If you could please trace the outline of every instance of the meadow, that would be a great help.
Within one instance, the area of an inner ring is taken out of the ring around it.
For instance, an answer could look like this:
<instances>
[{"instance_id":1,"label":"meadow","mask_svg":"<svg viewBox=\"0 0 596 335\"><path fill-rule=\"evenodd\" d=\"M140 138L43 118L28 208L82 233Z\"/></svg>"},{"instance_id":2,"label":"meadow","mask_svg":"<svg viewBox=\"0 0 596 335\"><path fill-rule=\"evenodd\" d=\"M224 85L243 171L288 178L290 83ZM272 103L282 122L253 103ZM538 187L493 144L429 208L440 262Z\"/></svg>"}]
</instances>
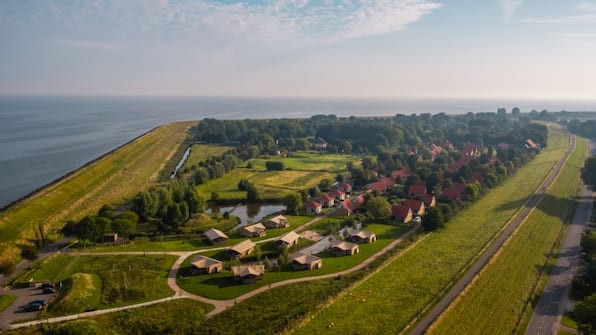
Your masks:
<instances>
[{"instance_id":1,"label":"meadow","mask_svg":"<svg viewBox=\"0 0 596 335\"><path fill-rule=\"evenodd\" d=\"M35 335L78 334L110 335L121 334L134 335L157 334L189 334L196 333L201 325L205 322L205 314L211 310L212 306L189 299L178 299L146 307L100 315L88 318L52 324L43 325L39 327L29 327L3 331L3 334Z\"/></svg>"},{"instance_id":2,"label":"meadow","mask_svg":"<svg viewBox=\"0 0 596 335\"><path fill-rule=\"evenodd\" d=\"M228 173L221 178L210 180L206 183L198 186L197 190L209 198L213 192L217 192L222 200L246 200L246 192L237 190L238 183L242 178L250 181L261 191L263 199L280 199L289 193L307 189L318 184L323 179L334 179L337 174L345 171L347 162L359 163L360 157L350 155L335 155L307 152L299 152L287 157L274 157L270 160L283 162L286 168L282 171L267 171L265 167L266 159L251 159L252 168L242 167Z\"/></svg>"},{"instance_id":3,"label":"meadow","mask_svg":"<svg viewBox=\"0 0 596 335\"><path fill-rule=\"evenodd\" d=\"M567 136L555 129L550 129L548 147L539 155L516 173L448 222L445 228L429 234L424 240L416 244L373 275L323 309L312 313L295 332L299 334L307 334L323 332L332 324L335 332L351 333L356 328L360 334L375 333L381 329L388 333L398 333L405 328L452 285L487 244L493 239L509 220L528 199L567 148Z\"/></svg>"},{"instance_id":4,"label":"meadow","mask_svg":"<svg viewBox=\"0 0 596 335\"><path fill-rule=\"evenodd\" d=\"M574 197L579 188L579 171L583 164L586 154L586 147L584 139L578 139L576 149L556 181L533 213L527 218L497 255L466 290L449 308L430 329L429 334L486 334L489 329L491 333L500 334L523 333L533 311L530 305L534 298L534 292L541 278L546 278L543 273L550 268L548 262L556 259L551 254L564 236L565 224L571 222L575 207Z\"/></svg>"},{"instance_id":5,"label":"meadow","mask_svg":"<svg viewBox=\"0 0 596 335\"><path fill-rule=\"evenodd\" d=\"M284 280L329 274L349 269L361 263L380 250L411 228L411 226L404 225L370 224L362 229L376 233L378 240L372 243L361 244L359 254L348 256L337 257L327 251L318 255L323 259L323 268L306 271L295 271L288 265L266 272L264 278L253 284L239 284L235 282L230 271L225 270L216 274L184 277L178 280L178 284L185 290L192 293L213 299L231 299L260 287ZM220 251L213 251L204 255L222 260L226 260L224 252ZM193 256L189 256L183 263L181 269L189 268ZM262 249L267 252L271 247L263 244Z\"/></svg>"},{"instance_id":6,"label":"meadow","mask_svg":"<svg viewBox=\"0 0 596 335\"><path fill-rule=\"evenodd\" d=\"M132 304L167 297L173 294L167 283L167 275L176 258L175 256L159 255L73 256L58 254L38 263L34 267L17 278L17 282L25 282L32 278L35 281L48 281L56 283L60 293L56 301L44 313L43 317L78 313L94 309L101 309Z\"/></svg>"},{"instance_id":7,"label":"meadow","mask_svg":"<svg viewBox=\"0 0 596 335\"><path fill-rule=\"evenodd\" d=\"M121 203L159 181L160 172L165 168L166 164L176 153L187 137L187 130L195 122L178 122L159 127L128 144L74 172L63 179L19 202L0 213L0 258L16 261L20 258L18 244L29 243L34 236L34 230L40 226L46 231L51 232L61 229L66 221L79 219L88 214L96 213L100 207L106 204Z\"/></svg>"}]
</instances>

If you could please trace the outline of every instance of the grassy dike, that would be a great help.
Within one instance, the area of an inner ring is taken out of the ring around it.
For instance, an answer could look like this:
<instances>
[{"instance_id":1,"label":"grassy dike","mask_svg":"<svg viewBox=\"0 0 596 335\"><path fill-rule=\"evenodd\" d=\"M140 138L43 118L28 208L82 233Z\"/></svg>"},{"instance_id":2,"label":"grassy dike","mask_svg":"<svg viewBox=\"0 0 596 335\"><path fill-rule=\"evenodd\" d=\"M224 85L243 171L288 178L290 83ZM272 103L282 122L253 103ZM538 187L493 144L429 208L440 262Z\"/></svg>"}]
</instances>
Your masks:
<instances>
[{"instance_id":1,"label":"grassy dike","mask_svg":"<svg viewBox=\"0 0 596 335\"><path fill-rule=\"evenodd\" d=\"M158 182L159 173L176 153L182 143L186 140L188 128L197 122L180 122L163 125L90 163L17 203L0 213L0 259L18 260L20 256L18 246L34 236L34 229L42 225L47 232L60 229L66 220L80 218L88 214L96 212L104 204L117 203Z\"/></svg>"},{"instance_id":2,"label":"grassy dike","mask_svg":"<svg viewBox=\"0 0 596 335\"><path fill-rule=\"evenodd\" d=\"M532 311L529 305L533 298L535 289L539 284L553 248L557 248L566 230L564 224L571 222L575 209L573 198L577 193L579 185L579 171L587 154L585 141L578 138L576 149L558 178L537 208L513 235L500 252L465 291L439 319L430 329L430 334L504 334L523 333Z\"/></svg>"},{"instance_id":3,"label":"grassy dike","mask_svg":"<svg viewBox=\"0 0 596 335\"><path fill-rule=\"evenodd\" d=\"M302 334L320 333L332 329L334 333L345 333L374 334L382 330L383 333L399 333L458 278L474 258L503 227L534 192L538 186L567 148L568 137L557 129L550 129L548 147L532 161L508 179L451 220L444 229L430 234L385 267L323 309L312 313L295 333Z\"/></svg>"}]
</instances>

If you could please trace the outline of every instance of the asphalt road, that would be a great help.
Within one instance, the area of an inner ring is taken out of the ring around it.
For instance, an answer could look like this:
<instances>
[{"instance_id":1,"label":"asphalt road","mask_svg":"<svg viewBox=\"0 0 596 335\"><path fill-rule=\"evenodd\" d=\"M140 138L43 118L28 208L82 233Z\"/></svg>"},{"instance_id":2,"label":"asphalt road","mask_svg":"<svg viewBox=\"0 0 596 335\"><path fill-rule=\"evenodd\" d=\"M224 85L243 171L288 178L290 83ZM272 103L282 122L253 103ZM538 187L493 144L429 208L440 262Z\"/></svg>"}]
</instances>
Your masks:
<instances>
[{"instance_id":1,"label":"asphalt road","mask_svg":"<svg viewBox=\"0 0 596 335\"><path fill-rule=\"evenodd\" d=\"M572 309L573 302L568 298L571 286L573 275L575 274L580 258L581 249L580 245L581 239L581 235L590 219L592 209L593 197L593 192L584 186L580 196L573 220L563 244L555 265L551 272L545 288L535 308L534 312L526 330L525 334L530 335L536 335L557 334L560 326L560 318L565 311Z\"/></svg>"},{"instance_id":2,"label":"asphalt road","mask_svg":"<svg viewBox=\"0 0 596 335\"><path fill-rule=\"evenodd\" d=\"M575 137L571 136L567 152L562 156L548 176L539 187L537 191L511 221L507 226L488 248L453 287L449 291L416 325L408 334L424 334L428 328L447 308L451 303L464 289L474 278L498 251L509 237L525 219L535 208L540 202L548 189L552 184L558 175L568 158L575 148Z\"/></svg>"}]
</instances>

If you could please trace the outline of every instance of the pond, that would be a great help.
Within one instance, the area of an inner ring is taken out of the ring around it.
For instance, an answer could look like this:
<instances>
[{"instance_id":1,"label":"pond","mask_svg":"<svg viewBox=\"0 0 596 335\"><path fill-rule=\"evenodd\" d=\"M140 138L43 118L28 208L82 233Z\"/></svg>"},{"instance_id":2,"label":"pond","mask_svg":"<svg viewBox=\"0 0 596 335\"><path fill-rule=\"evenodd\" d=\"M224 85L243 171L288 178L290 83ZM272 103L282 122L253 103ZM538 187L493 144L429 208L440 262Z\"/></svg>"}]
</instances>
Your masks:
<instances>
[{"instance_id":1,"label":"pond","mask_svg":"<svg viewBox=\"0 0 596 335\"><path fill-rule=\"evenodd\" d=\"M239 218L242 226L251 223L257 223L264 217L286 209L286 206L279 203L247 203L249 204L227 205L213 205L209 207L208 212L217 212L222 213L226 212Z\"/></svg>"}]
</instances>

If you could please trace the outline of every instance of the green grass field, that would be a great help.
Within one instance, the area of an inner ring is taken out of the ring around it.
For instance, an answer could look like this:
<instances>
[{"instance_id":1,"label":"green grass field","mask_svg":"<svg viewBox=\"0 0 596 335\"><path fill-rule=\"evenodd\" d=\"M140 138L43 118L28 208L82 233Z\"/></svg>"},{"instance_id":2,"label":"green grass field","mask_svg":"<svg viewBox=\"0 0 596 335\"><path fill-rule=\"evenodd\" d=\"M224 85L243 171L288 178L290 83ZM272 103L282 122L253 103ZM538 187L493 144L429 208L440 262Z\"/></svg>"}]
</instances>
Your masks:
<instances>
[{"instance_id":1,"label":"green grass field","mask_svg":"<svg viewBox=\"0 0 596 335\"><path fill-rule=\"evenodd\" d=\"M349 155L324 155L317 153L299 152L301 153L292 153L292 157L274 157L270 160L283 161L287 169L282 171L266 171L264 159L252 159L253 168L239 168L232 171L220 178L211 180L205 184L197 186L197 190L209 198L212 192L218 192L221 198L227 200L241 200L246 199L246 193L237 189L238 182L242 179L246 179L254 183L257 188L262 192L262 197L266 199L279 199L291 192L306 189L316 185L323 179L334 179L337 174L345 170L346 162L357 162L358 157Z\"/></svg>"},{"instance_id":2,"label":"green grass field","mask_svg":"<svg viewBox=\"0 0 596 335\"><path fill-rule=\"evenodd\" d=\"M17 244L28 243L27 239L33 237L35 228L41 224L49 231L61 229L67 219L78 219L88 214L97 212L99 208L105 204L119 203L156 183L160 172L167 162L176 152L187 136L187 130L194 122L170 123L160 127L109 155L79 170L63 180L46 188L0 213L0 258L19 260L20 254Z\"/></svg>"},{"instance_id":3,"label":"green grass field","mask_svg":"<svg viewBox=\"0 0 596 335\"><path fill-rule=\"evenodd\" d=\"M49 281L57 283L60 293L55 305L51 304L47 311L47 316L61 315L80 312L90 309L102 309L158 299L173 295L166 281L169 269L176 260L175 256L160 255L134 256L129 255L109 256L71 256L58 254L45 260L32 269L21 275L17 280L21 282L31 279L35 281Z\"/></svg>"},{"instance_id":4,"label":"green grass field","mask_svg":"<svg viewBox=\"0 0 596 335\"><path fill-rule=\"evenodd\" d=\"M34 335L77 334L110 335L121 334L137 335L156 334L193 334L198 332L205 321L205 314L212 310L212 306L189 299L178 299L146 307L95 316L93 317L46 325L39 327L29 327L3 331L3 334Z\"/></svg>"},{"instance_id":5,"label":"green grass field","mask_svg":"<svg viewBox=\"0 0 596 335\"><path fill-rule=\"evenodd\" d=\"M387 333L398 333L402 330L456 279L474 258L526 201L566 149L567 137L559 131L549 131L549 146L525 167L451 220L444 229L432 233L376 273L325 308L312 314L295 333L302 334L325 332L332 323L335 333L350 333L357 329L360 334L376 333L380 329Z\"/></svg>"},{"instance_id":6,"label":"green grass field","mask_svg":"<svg viewBox=\"0 0 596 335\"><path fill-rule=\"evenodd\" d=\"M5 295L0 295L0 312L4 311L7 307L11 305L16 299L16 296L11 294L3 294Z\"/></svg>"},{"instance_id":7,"label":"green grass field","mask_svg":"<svg viewBox=\"0 0 596 335\"><path fill-rule=\"evenodd\" d=\"M528 305L533 296L534 289L540 279L553 245L558 239L564 223L569 223L575 210L574 195L578 192L579 180L579 170L583 164L586 152L586 145L582 139L578 139L576 149L559 177L537 208L521 226L500 252L482 272L478 278L466 289L466 293L458 299L431 329L433 334L485 334L489 331L496 334L524 333L524 325L530 320L532 310Z\"/></svg>"},{"instance_id":8,"label":"green grass field","mask_svg":"<svg viewBox=\"0 0 596 335\"><path fill-rule=\"evenodd\" d=\"M361 263L380 250L411 228L411 227L404 225L371 224L363 229L377 233L378 240L373 243L360 245L360 253L352 256L335 257L330 252L324 252L319 256L323 258L323 268L307 271L294 271L288 266L284 266L276 270L266 272L263 279L254 284L237 284L233 279L230 271L225 270L217 274L193 276L178 280L178 284L185 290L203 296L214 299L231 299L255 289L272 283L289 279L321 275L342 271L353 267ZM191 255L182 265L181 269L188 268L192 259ZM218 258L221 252L205 253L205 255L212 257ZM263 249L268 248L263 245ZM225 260L225 258L220 258L220 260Z\"/></svg>"},{"instance_id":9,"label":"green grass field","mask_svg":"<svg viewBox=\"0 0 596 335\"><path fill-rule=\"evenodd\" d=\"M191 147L191 151L183 167L190 167L199 163L211 157L215 157L220 156L224 153L230 150L234 149L234 147L225 145L215 144L193 144Z\"/></svg>"}]
</instances>

